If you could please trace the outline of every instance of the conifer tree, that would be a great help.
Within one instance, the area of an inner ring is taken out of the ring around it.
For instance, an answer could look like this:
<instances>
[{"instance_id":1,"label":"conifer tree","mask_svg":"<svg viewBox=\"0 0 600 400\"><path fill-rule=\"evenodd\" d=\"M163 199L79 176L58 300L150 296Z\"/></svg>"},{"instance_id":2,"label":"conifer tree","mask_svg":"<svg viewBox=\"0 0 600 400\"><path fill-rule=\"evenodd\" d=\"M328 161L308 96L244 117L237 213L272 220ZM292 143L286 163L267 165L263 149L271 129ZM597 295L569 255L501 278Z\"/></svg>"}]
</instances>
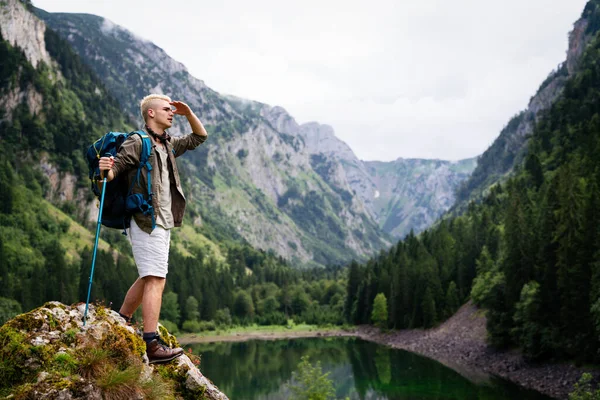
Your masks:
<instances>
[{"instance_id":1,"label":"conifer tree","mask_svg":"<svg viewBox=\"0 0 600 400\"><path fill-rule=\"evenodd\" d=\"M378 293L374 299L373 310L371 316L371 320L377 327L382 328L386 328L388 319L387 300L383 293Z\"/></svg>"},{"instance_id":2,"label":"conifer tree","mask_svg":"<svg viewBox=\"0 0 600 400\"><path fill-rule=\"evenodd\" d=\"M6 258L2 236L0 234L0 297L3 297L7 298L11 297L10 289L9 274L8 276L9 271L8 264Z\"/></svg>"},{"instance_id":3,"label":"conifer tree","mask_svg":"<svg viewBox=\"0 0 600 400\"><path fill-rule=\"evenodd\" d=\"M436 323L437 319L436 306L433 294L430 288L427 288L423 297L421 306L422 312L422 316L423 326L427 328L432 327Z\"/></svg>"},{"instance_id":4,"label":"conifer tree","mask_svg":"<svg viewBox=\"0 0 600 400\"><path fill-rule=\"evenodd\" d=\"M445 299L445 307L444 318L448 318L454 314L458 309L460 307L460 303L458 295L458 291L455 282L451 281L447 289Z\"/></svg>"},{"instance_id":5,"label":"conifer tree","mask_svg":"<svg viewBox=\"0 0 600 400\"><path fill-rule=\"evenodd\" d=\"M186 303L185 307L187 315L187 319L190 321L199 321L200 317L199 303L197 299L193 296L190 296L186 299Z\"/></svg>"},{"instance_id":6,"label":"conifer tree","mask_svg":"<svg viewBox=\"0 0 600 400\"><path fill-rule=\"evenodd\" d=\"M352 314L353 307L357 299L357 295L360 283L362 279L362 275L359 264L353 260L349 267L347 287L347 293L345 305L344 309L346 320L350 322L357 322L354 318Z\"/></svg>"},{"instance_id":7,"label":"conifer tree","mask_svg":"<svg viewBox=\"0 0 600 400\"><path fill-rule=\"evenodd\" d=\"M557 212L557 228L554 239L557 243L557 286L561 304L560 315L561 333L565 340L564 344L567 351L571 356L576 355L575 340L585 329L590 307L589 302L589 288L590 278L586 272L586 266L581 264L578 254L581 250L583 233L584 203L583 182L575 176L571 167L567 165L559 171L559 190L558 194L559 208Z\"/></svg>"}]
</instances>

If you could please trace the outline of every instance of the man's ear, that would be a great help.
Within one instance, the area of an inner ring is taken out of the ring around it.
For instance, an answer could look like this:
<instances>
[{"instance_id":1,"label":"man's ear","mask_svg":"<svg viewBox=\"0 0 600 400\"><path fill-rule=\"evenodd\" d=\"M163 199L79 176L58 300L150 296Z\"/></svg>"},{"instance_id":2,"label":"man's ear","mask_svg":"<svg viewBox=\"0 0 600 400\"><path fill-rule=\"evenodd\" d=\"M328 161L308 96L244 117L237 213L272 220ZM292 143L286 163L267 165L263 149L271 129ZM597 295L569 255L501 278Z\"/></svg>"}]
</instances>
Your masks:
<instances>
[{"instance_id":1,"label":"man's ear","mask_svg":"<svg viewBox=\"0 0 600 400\"><path fill-rule=\"evenodd\" d=\"M155 117L155 111L151 108L147 110L147 113L148 117L153 118Z\"/></svg>"}]
</instances>

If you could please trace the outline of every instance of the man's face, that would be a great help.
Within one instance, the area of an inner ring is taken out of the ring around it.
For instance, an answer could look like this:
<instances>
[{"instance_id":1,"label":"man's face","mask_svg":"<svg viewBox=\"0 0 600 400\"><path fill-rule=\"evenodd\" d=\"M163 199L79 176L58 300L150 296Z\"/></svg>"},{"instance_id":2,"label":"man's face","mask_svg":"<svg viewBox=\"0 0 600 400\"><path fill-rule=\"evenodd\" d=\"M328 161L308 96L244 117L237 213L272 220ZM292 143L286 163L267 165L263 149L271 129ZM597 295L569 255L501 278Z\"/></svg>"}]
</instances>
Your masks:
<instances>
[{"instance_id":1,"label":"man's face","mask_svg":"<svg viewBox=\"0 0 600 400\"><path fill-rule=\"evenodd\" d=\"M165 100L156 99L158 100L154 100L148 112L148 114L157 125L163 129L169 129L172 125L174 113L170 104Z\"/></svg>"}]
</instances>

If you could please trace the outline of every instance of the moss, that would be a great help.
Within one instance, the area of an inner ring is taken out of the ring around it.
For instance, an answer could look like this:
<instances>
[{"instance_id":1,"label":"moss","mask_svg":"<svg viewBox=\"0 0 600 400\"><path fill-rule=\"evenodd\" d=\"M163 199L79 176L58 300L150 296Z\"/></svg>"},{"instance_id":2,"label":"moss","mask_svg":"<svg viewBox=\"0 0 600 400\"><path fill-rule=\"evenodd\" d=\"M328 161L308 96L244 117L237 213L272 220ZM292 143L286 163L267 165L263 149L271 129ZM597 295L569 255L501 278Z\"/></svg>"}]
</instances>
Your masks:
<instances>
[{"instance_id":1,"label":"moss","mask_svg":"<svg viewBox=\"0 0 600 400\"><path fill-rule=\"evenodd\" d=\"M40 392L44 391L55 390L60 391L66 389L72 390L75 386L74 377L70 375L65 377L59 373L55 372L48 376L41 382L37 385Z\"/></svg>"},{"instance_id":2,"label":"moss","mask_svg":"<svg viewBox=\"0 0 600 400\"><path fill-rule=\"evenodd\" d=\"M77 334L80 330L73 328L71 328L64 332L62 336L62 340L66 345L70 346L76 343L77 341Z\"/></svg>"},{"instance_id":3,"label":"moss","mask_svg":"<svg viewBox=\"0 0 600 400\"><path fill-rule=\"evenodd\" d=\"M22 400L26 399L35 398L34 395L34 385L30 383L28 383L15 387L11 394L12 394L14 399L17 400Z\"/></svg>"},{"instance_id":4,"label":"moss","mask_svg":"<svg viewBox=\"0 0 600 400\"><path fill-rule=\"evenodd\" d=\"M25 314L21 314L6 323L16 329L28 332L33 332L42 329L47 322L49 328L52 330L58 329L63 330L60 321L56 319L53 313L49 311L49 308L59 308L66 310L65 306L59 303L48 302L44 305L33 310Z\"/></svg>"},{"instance_id":5,"label":"moss","mask_svg":"<svg viewBox=\"0 0 600 400\"><path fill-rule=\"evenodd\" d=\"M45 322L43 318L36 318L35 312L30 312L30 313L18 315L13 319L7 322L5 325L21 331L33 332L42 328Z\"/></svg>"},{"instance_id":6,"label":"moss","mask_svg":"<svg viewBox=\"0 0 600 400\"><path fill-rule=\"evenodd\" d=\"M63 352L54 355L52 364L51 368L56 371L63 376L68 376L74 374L78 369L78 361L74 358L72 354Z\"/></svg>"},{"instance_id":7,"label":"moss","mask_svg":"<svg viewBox=\"0 0 600 400\"><path fill-rule=\"evenodd\" d=\"M126 341L128 342L131 347L131 350L133 354L141 357L145 354L146 350L146 345L143 339L139 336L130 332L125 328L119 325L114 325L113 328L117 333L124 336Z\"/></svg>"},{"instance_id":8,"label":"moss","mask_svg":"<svg viewBox=\"0 0 600 400\"><path fill-rule=\"evenodd\" d=\"M101 343L102 348L109 350L112 356L121 359L125 359L133 355L142 357L146 350L145 343L142 338L130 332L130 331L116 323L112 325L112 330L106 334Z\"/></svg>"},{"instance_id":9,"label":"moss","mask_svg":"<svg viewBox=\"0 0 600 400\"><path fill-rule=\"evenodd\" d=\"M174 335L170 334L168 330L162 325L159 325L158 329L158 333L163 341L167 343L170 347L174 348L177 347L181 347L177 339Z\"/></svg>"},{"instance_id":10,"label":"moss","mask_svg":"<svg viewBox=\"0 0 600 400\"><path fill-rule=\"evenodd\" d=\"M31 346L31 354L36 357L42 366L50 366L52 363L57 350L54 346L48 345L41 345L37 346Z\"/></svg>"},{"instance_id":11,"label":"moss","mask_svg":"<svg viewBox=\"0 0 600 400\"><path fill-rule=\"evenodd\" d=\"M13 399L18 400L30 400L39 398L41 393L48 394L52 394L47 398L55 398L58 393L66 389L71 392L75 386L74 380L69 377L65 378L58 374L54 373L47 376L43 381L36 383L28 383L15 387L12 391Z\"/></svg>"},{"instance_id":12,"label":"moss","mask_svg":"<svg viewBox=\"0 0 600 400\"><path fill-rule=\"evenodd\" d=\"M56 330L58 327L61 331L63 329L60 323L51 312L46 309L40 309L41 313L44 315L44 319L47 321L48 325L51 330Z\"/></svg>"},{"instance_id":13,"label":"moss","mask_svg":"<svg viewBox=\"0 0 600 400\"><path fill-rule=\"evenodd\" d=\"M155 373L158 373L160 377L166 380L174 382L176 393L181 396L185 400L190 400L203 399L206 391L206 387L200 387L195 390L191 390L186 387L187 373L190 368L184 365L178 367L176 363L170 363L168 364L155 365Z\"/></svg>"},{"instance_id":14,"label":"moss","mask_svg":"<svg viewBox=\"0 0 600 400\"><path fill-rule=\"evenodd\" d=\"M155 365L155 370L159 375L161 377L168 380L174 381L178 385L177 391L180 392L181 387L185 388L185 382L187 378L187 372L189 369L186 365L178 368L176 363L169 363L167 364L161 364Z\"/></svg>"},{"instance_id":15,"label":"moss","mask_svg":"<svg viewBox=\"0 0 600 400\"><path fill-rule=\"evenodd\" d=\"M59 302L55 302L51 301L52 302L47 302L40 308L45 308L50 309L59 308L63 310L63 311L67 311L67 307L63 304Z\"/></svg>"},{"instance_id":16,"label":"moss","mask_svg":"<svg viewBox=\"0 0 600 400\"><path fill-rule=\"evenodd\" d=\"M48 378L45 382L53 388L59 391L66 389L72 390L75 386L75 384L71 376L67 377L62 377L58 375L53 375L51 379L49 381Z\"/></svg>"},{"instance_id":17,"label":"moss","mask_svg":"<svg viewBox=\"0 0 600 400\"><path fill-rule=\"evenodd\" d=\"M99 319L105 319L107 316L108 315L106 309L107 308L102 305L98 305L97 303L96 308L96 317Z\"/></svg>"},{"instance_id":18,"label":"moss","mask_svg":"<svg viewBox=\"0 0 600 400\"><path fill-rule=\"evenodd\" d=\"M24 361L32 356L31 347L26 341L26 336L16 330L11 326L7 324L0 328L0 388L3 388L17 385L25 380L30 374L30 371L24 367Z\"/></svg>"}]
</instances>

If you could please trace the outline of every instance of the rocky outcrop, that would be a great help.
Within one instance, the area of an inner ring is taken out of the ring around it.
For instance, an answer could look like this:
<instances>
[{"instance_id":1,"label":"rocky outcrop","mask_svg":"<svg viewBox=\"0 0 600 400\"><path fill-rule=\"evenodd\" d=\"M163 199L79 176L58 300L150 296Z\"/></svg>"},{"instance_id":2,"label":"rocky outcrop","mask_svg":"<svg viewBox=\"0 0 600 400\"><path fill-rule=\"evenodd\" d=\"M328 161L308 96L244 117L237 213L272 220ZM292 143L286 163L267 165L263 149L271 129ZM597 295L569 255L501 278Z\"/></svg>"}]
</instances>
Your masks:
<instances>
[{"instance_id":1,"label":"rocky outcrop","mask_svg":"<svg viewBox=\"0 0 600 400\"><path fill-rule=\"evenodd\" d=\"M12 46L21 48L31 64L35 67L42 61L49 65L51 59L46 49L44 37L46 27L42 21L29 12L23 2L16 0L5 0L0 3L0 30L3 39L9 42Z\"/></svg>"},{"instance_id":2,"label":"rocky outcrop","mask_svg":"<svg viewBox=\"0 0 600 400\"><path fill-rule=\"evenodd\" d=\"M138 399L189 398L227 400L226 396L198 370L199 358L191 354L185 354L168 364L158 365L148 365L145 353L145 344L134 328L126 325L124 320L115 312L101 306L90 305L85 325L83 319L85 304L66 306L58 302L49 302L43 306L18 316L4 324L0 329L2 379L0 389L4 393L9 393L9 397L44 399L115 399L119 398ZM160 326L160 333L163 340L172 346L177 346L177 339Z\"/></svg>"},{"instance_id":3,"label":"rocky outcrop","mask_svg":"<svg viewBox=\"0 0 600 400\"><path fill-rule=\"evenodd\" d=\"M45 46L44 33L46 28L45 24L30 13L22 2L17 0L0 1L0 29L1 37L8 42L11 46L20 48L27 59L34 68L42 62L52 66L52 62ZM19 104L26 104L32 114L37 114L42 108L42 97L35 89L32 83L24 87L15 86L0 94L0 102L4 111L2 119L11 120L13 112ZM22 71L15 71L18 77ZM48 76L52 80L52 73Z\"/></svg>"},{"instance_id":4,"label":"rocky outcrop","mask_svg":"<svg viewBox=\"0 0 600 400\"><path fill-rule=\"evenodd\" d=\"M515 165L521 162L526 152L528 137L533 133L535 125L545 110L549 109L561 94L569 77L576 72L578 63L587 45L597 32L588 30L589 22L588 17L584 16L575 23L569 35L569 42L566 60L553 71L549 75L539 88L535 95L531 98L527 108L511 119L494 142L479 158L477 166L470 177L458 191L458 197L459 203L455 205L455 209L462 209L469 201L479 198L486 193L487 189L508 176Z\"/></svg>"},{"instance_id":5,"label":"rocky outcrop","mask_svg":"<svg viewBox=\"0 0 600 400\"><path fill-rule=\"evenodd\" d=\"M566 66L569 74L573 74L575 72L578 61L587 45L594 36L586 33L589 23L588 18L582 18L575 23L573 29L569 35L569 46L567 52Z\"/></svg>"}]
</instances>

